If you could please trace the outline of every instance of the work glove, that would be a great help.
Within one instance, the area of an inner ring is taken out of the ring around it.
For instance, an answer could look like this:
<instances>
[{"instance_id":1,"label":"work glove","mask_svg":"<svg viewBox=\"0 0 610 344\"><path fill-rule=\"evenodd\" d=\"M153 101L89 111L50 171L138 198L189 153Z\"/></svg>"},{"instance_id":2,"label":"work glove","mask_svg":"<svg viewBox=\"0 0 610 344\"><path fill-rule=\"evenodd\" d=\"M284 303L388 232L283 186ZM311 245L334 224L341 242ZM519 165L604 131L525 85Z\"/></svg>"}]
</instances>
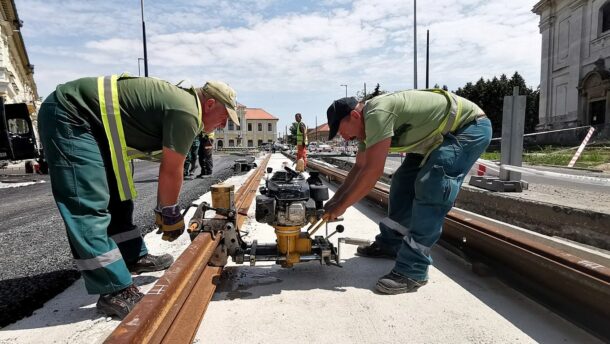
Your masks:
<instances>
[{"instance_id":1,"label":"work glove","mask_svg":"<svg viewBox=\"0 0 610 344\"><path fill-rule=\"evenodd\" d=\"M156 223L159 227L162 233L162 240L169 241L171 242L178 238L184 231L185 227L185 224L183 216L180 211L180 208L177 204L172 206L167 206L160 209L159 208L155 209L156 219Z\"/></svg>"}]
</instances>

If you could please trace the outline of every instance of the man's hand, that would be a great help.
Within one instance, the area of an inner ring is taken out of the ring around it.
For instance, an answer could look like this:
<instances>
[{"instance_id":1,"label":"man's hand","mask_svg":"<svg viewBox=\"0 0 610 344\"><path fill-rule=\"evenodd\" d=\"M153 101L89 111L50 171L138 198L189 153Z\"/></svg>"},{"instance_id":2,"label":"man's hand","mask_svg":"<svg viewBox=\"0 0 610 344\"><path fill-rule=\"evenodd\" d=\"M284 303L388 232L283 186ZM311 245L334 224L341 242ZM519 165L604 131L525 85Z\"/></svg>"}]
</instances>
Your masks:
<instances>
[{"instance_id":1,"label":"man's hand","mask_svg":"<svg viewBox=\"0 0 610 344\"><path fill-rule=\"evenodd\" d=\"M162 240L169 241L171 242L178 238L184 231L185 227L184 219L180 211L180 207L176 204L177 205L163 207L162 209L156 209L155 212L156 214L160 214L160 223L159 227L163 233ZM156 215L157 219L159 219L159 215Z\"/></svg>"},{"instance_id":2,"label":"man's hand","mask_svg":"<svg viewBox=\"0 0 610 344\"><path fill-rule=\"evenodd\" d=\"M324 213L322 217L325 221L330 221L334 220L340 216L346 211L346 207L343 207L340 203L336 202L328 202L324 207Z\"/></svg>"}]
</instances>

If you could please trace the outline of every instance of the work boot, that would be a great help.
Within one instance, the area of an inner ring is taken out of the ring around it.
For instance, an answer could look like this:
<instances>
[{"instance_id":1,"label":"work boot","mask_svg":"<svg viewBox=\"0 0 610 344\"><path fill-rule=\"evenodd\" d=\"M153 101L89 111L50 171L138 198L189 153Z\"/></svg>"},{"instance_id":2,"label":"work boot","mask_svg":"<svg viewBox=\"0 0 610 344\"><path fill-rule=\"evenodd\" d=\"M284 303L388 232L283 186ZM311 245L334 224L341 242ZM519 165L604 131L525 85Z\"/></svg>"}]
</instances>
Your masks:
<instances>
[{"instance_id":1,"label":"work boot","mask_svg":"<svg viewBox=\"0 0 610 344\"><path fill-rule=\"evenodd\" d=\"M390 273L384 276L379 279L376 285L376 290L384 294L398 294L417 291L417 289L426 284L427 284L427 280L418 281L401 275L392 270Z\"/></svg>"},{"instance_id":2,"label":"work boot","mask_svg":"<svg viewBox=\"0 0 610 344\"><path fill-rule=\"evenodd\" d=\"M100 295L96 305L98 310L108 316L117 316L120 320L124 319L135 306L144 296L134 284L132 284L124 289L112 293Z\"/></svg>"},{"instance_id":3,"label":"work boot","mask_svg":"<svg viewBox=\"0 0 610 344\"><path fill-rule=\"evenodd\" d=\"M396 253L390 250L385 248L379 245L376 241L367 246L362 245L357 247L357 251L356 254L360 256L374 258L379 258L396 259Z\"/></svg>"},{"instance_id":4,"label":"work boot","mask_svg":"<svg viewBox=\"0 0 610 344\"><path fill-rule=\"evenodd\" d=\"M173 257L169 254L165 254L158 256L147 254L141 257L135 262L127 264L129 271L133 273L138 274L145 272L150 272L164 270L170 267L173 262Z\"/></svg>"}]
</instances>

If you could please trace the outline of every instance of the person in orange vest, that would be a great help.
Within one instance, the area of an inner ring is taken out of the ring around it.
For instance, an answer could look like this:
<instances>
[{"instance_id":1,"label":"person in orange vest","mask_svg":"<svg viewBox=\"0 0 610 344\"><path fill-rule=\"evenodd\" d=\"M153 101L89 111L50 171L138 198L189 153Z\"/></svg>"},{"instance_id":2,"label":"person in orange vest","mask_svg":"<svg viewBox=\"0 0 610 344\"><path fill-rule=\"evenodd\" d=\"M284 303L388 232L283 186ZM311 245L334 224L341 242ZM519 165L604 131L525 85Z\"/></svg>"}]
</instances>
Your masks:
<instances>
[{"instance_id":1,"label":"person in orange vest","mask_svg":"<svg viewBox=\"0 0 610 344\"><path fill-rule=\"evenodd\" d=\"M303 168L306 168L307 162L307 146L308 142L307 133L307 129L306 125L302 121L302 116L300 113L296 113L295 116L296 137L297 153L296 160L302 159L303 163Z\"/></svg>"}]
</instances>

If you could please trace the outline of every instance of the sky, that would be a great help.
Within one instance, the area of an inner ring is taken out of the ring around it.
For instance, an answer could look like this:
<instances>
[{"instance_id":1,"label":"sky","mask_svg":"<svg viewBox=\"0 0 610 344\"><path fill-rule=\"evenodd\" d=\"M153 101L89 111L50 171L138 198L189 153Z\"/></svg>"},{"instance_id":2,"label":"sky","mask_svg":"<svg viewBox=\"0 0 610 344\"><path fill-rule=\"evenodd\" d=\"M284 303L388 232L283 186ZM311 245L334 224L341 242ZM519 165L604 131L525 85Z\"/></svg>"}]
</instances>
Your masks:
<instances>
[{"instance_id":1,"label":"sky","mask_svg":"<svg viewBox=\"0 0 610 344\"><path fill-rule=\"evenodd\" d=\"M199 87L207 80L223 80L237 91L237 101L249 107L262 108L280 119L278 132L294 121L294 114L300 112L309 127L326 122L326 110L334 99L362 92L365 83L369 93L378 82L387 92L414 88L413 27L413 0L189 0L144 0L144 6L149 66L149 75L176 83L182 80ZM538 27L538 16L530 12L537 0L436 0L417 3L418 87L425 88L426 30L430 31L430 85L447 85L451 91L480 79L519 72L531 87L538 87L540 80L541 38ZM78 78L127 72L138 76L138 58L143 57L141 8L139 0L61 0L16 0L19 17L24 23L22 30L30 62L35 65L35 79L40 97L46 97L58 84ZM140 60L140 73L144 76L144 67Z\"/></svg>"}]
</instances>

